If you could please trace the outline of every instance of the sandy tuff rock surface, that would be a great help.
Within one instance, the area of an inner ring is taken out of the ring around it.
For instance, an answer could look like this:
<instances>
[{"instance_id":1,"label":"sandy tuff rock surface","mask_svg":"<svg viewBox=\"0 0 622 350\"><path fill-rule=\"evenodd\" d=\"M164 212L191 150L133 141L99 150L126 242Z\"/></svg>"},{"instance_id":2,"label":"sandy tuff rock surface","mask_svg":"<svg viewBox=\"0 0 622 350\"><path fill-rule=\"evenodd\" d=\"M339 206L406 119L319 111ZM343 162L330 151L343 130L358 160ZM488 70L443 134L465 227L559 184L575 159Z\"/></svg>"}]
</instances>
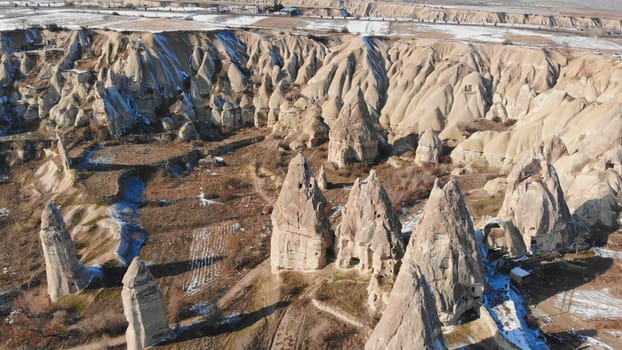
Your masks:
<instances>
[{"instance_id":1,"label":"sandy tuff rock surface","mask_svg":"<svg viewBox=\"0 0 622 350\"><path fill-rule=\"evenodd\" d=\"M365 350L378 350L385 349L389 350L410 349L446 349L441 330L441 324L439 320L433 293L417 265L410 259L405 259L392 290L387 306L380 320L367 341L365 346Z\"/></svg>"},{"instance_id":2,"label":"sandy tuff rock surface","mask_svg":"<svg viewBox=\"0 0 622 350\"><path fill-rule=\"evenodd\" d=\"M482 8L453 6L426 6L426 4L391 3L361 1L350 1L346 3L341 3L337 0L314 0L310 1L294 0L285 0L283 6L297 6L314 7L318 8L310 13L326 15L331 14L338 16L339 12L331 12L331 10L336 9L343 5L349 14L353 16L368 16L390 18L409 18L419 21L439 23L447 22L452 23L525 25L538 26L545 28L564 29L570 28L574 31L578 28L588 31L621 31L622 27L620 21L613 18L597 18L586 16L558 14L550 15L535 13L523 13L518 11L510 12L502 11L493 6L489 8L483 7Z\"/></svg>"},{"instance_id":3,"label":"sandy tuff rock surface","mask_svg":"<svg viewBox=\"0 0 622 350\"><path fill-rule=\"evenodd\" d=\"M344 167L347 163L356 162L362 162L373 163L378 155L379 139L363 97L361 90L356 93L351 93L347 96L347 100L339 113L339 117L330 130L329 137L329 147L328 160L339 167Z\"/></svg>"},{"instance_id":4,"label":"sandy tuff rock surface","mask_svg":"<svg viewBox=\"0 0 622 350\"><path fill-rule=\"evenodd\" d=\"M522 235L526 247L529 251L538 252L544 252L568 248L576 236L571 217L555 168L547 162L547 158L544 154L544 145L540 145L525 153L516 164L508 176L508 182L504 201L498 215L500 219L510 222L515 226Z\"/></svg>"},{"instance_id":5,"label":"sandy tuff rock surface","mask_svg":"<svg viewBox=\"0 0 622 350\"><path fill-rule=\"evenodd\" d=\"M52 302L56 302L61 296L76 293L86 288L89 283L91 278L80 262L77 257L75 246L67 230L62 216L60 212L53 202L50 202L43 211L41 218L41 223L40 238L45 259L48 293Z\"/></svg>"},{"instance_id":6,"label":"sandy tuff rock surface","mask_svg":"<svg viewBox=\"0 0 622 350\"><path fill-rule=\"evenodd\" d=\"M379 274L391 277L397 273L398 263L404 252L405 248L401 238L401 225L398 217L391 205L390 199L373 169L365 180L357 179L352 187L346 204L343 210L342 219L336 230L337 264L345 268L355 266L365 273Z\"/></svg>"},{"instance_id":7,"label":"sandy tuff rock surface","mask_svg":"<svg viewBox=\"0 0 622 350\"><path fill-rule=\"evenodd\" d=\"M483 231L485 243L489 249L499 249L510 257L519 257L527 252L523 238L521 234L515 226L510 222L506 222L497 218L493 218L485 224Z\"/></svg>"},{"instance_id":8,"label":"sandy tuff rock surface","mask_svg":"<svg viewBox=\"0 0 622 350\"><path fill-rule=\"evenodd\" d=\"M123 284L122 297L125 316L129 324L126 333L127 348L131 350L142 349L152 346L166 339L172 338L172 333L168 326L166 314L164 307L162 293L156 284L154 278L151 274L143 261L139 258L135 258L130 265L123 278Z\"/></svg>"},{"instance_id":9,"label":"sandy tuff rock surface","mask_svg":"<svg viewBox=\"0 0 622 350\"><path fill-rule=\"evenodd\" d=\"M411 260L420 266L422 273L434 291L438 311L441 322L446 325L455 324L463 313L473 308L478 309L482 299L485 280L485 276L480 255L475 242L473 225L460 188L456 180L452 179L442 187L439 180L437 180L426 204L423 215L417 227L410 240L407 254L403 261Z\"/></svg>"},{"instance_id":10,"label":"sandy tuff rock surface","mask_svg":"<svg viewBox=\"0 0 622 350\"><path fill-rule=\"evenodd\" d=\"M309 270L320 269L326 264L327 252L332 241L328 228L328 223L325 211L326 201L320 190L308 164L303 155L300 153L291 160L279 197L275 204L271 217L273 229L272 233L270 254L272 270L276 272L283 269L300 270Z\"/></svg>"},{"instance_id":11,"label":"sandy tuff rock surface","mask_svg":"<svg viewBox=\"0 0 622 350\"><path fill-rule=\"evenodd\" d=\"M436 133L432 129L427 129L419 138L417 147L415 161L418 162L431 162L438 163L443 150L443 146L442 142Z\"/></svg>"},{"instance_id":12,"label":"sandy tuff rock surface","mask_svg":"<svg viewBox=\"0 0 622 350\"><path fill-rule=\"evenodd\" d=\"M318 177L317 179L318 185L321 190L326 190L328 187L328 182L326 173L323 165L322 165L318 173Z\"/></svg>"},{"instance_id":13,"label":"sandy tuff rock surface","mask_svg":"<svg viewBox=\"0 0 622 350\"><path fill-rule=\"evenodd\" d=\"M346 204L343 210L342 219L336 230L337 265L343 268L357 267L361 272L372 275L368 289L368 302L372 311L379 311L383 309L388 299L392 283L398 271L400 262L405 250L401 235L401 223L391 204L390 199L373 169L365 180L357 179L353 185Z\"/></svg>"}]
</instances>

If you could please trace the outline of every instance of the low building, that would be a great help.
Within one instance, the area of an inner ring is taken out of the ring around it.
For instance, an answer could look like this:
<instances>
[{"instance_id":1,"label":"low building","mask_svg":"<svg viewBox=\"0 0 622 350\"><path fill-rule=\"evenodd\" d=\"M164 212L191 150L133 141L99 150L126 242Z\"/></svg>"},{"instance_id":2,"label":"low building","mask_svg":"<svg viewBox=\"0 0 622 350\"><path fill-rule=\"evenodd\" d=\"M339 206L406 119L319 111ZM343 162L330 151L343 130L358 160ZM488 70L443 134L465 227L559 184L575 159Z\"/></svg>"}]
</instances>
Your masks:
<instances>
[{"instance_id":1,"label":"low building","mask_svg":"<svg viewBox=\"0 0 622 350\"><path fill-rule=\"evenodd\" d=\"M529 281L530 279L531 273L528 271L519 267L514 267L510 272L510 278L513 283L517 286L519 287L523 285Z\"/></svg>"}]
</instances>

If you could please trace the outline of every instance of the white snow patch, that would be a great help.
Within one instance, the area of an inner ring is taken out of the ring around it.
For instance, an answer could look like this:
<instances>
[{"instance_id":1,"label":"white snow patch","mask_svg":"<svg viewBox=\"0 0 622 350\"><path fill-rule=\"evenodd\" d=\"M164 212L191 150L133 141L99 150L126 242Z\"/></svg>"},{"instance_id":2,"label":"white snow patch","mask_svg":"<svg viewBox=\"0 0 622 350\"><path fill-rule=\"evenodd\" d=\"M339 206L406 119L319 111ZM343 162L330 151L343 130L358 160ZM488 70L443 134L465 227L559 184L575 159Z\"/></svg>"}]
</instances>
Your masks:
<instances>
[{"instance_id":1,"label":"white snow patch","mask_svg":"<svg viewBox=\"0 0 622 350\"><path fill-rule=\"evenodd\" d=\"M427 31L441 32L451 34L455 39L464 41L475 40L489 42L502 43L504 39L504 34L508 31L504 29L491 28L476 26L450 25L439 24L431 25L421 24L416 27L418 28Z\"/></svg>"},{"instance_id":2,"label":"white snow patch","mask_svg":"<svg viewBox=\"0 0 622 350\"><path fill-rule=\"evenodd\" d=\"M622 338L622 330L613 330L609 329L611 330L605 330L605 332L611 335L612 335L617 338Z\"/></svg>"},{"instance_id":3,"label":"white snow patch","mask_svg":"<svg viewBox=\"0 0 622 350\"><path fill-rule=\"evenodd\" d=\"M502 43L505 39L506 34L529 36L538 36L555 42L560 45L575 48L595 50L622 50L622 46L618 44L604 39L585 36L573 35L557 35L545 33L534 30L497 27L491 27L467 25L425 24L416 24L416 27L424 31L431 32L441 32L449 34L457 40L466 41L475 40L485 42Z\"/></svg>"},{"instance_id":4,"label":"white snow patch","mask_svg":"<svg viewBox=\"0 0 622 350\"><path fill-rule=\"evenodd\" d=\"M578 290L560 293L555 296L555 306L559 308L563 311L567 311L586 321L599 320L615 320L622 319L622 299L617 298L610 295L607 287L601 290Z\"/></svg>"},{"instance_id":5,"label":"white snow patch","mask_svg":"<svg viewBox=\"0 0 622 350\"><path fill-rule=\"evenodd\" d=\"M310 30L333 31L339 32L345 29L351 33L363 35L384 35L389 33L389 23L385 21L362 21L358 20L348 21L324 21L321 20L317 21L309 21L304 25L303 29Z\"/></svg>"},{"instance_id":6,"label":"white snow patch","mask_svg":"<svg viewBox=\"0 0 622 350\"><path fill-rule=\"evenodd\" d=\"M221 24L228 26L244 26L251 25L268 17L258 16L240 16L238 17L230 17L221 22Z\"/></svg>"},{"instance_id":7,"label":"white snow patch","mask_svg":"<svg viewBox=\"0 0 622 350\"><path fill-rule=\"evenodd\" d=\"M618 259L622 259L622 251L615 251L610 249L598 247L593 247L592 250L595 254L597 256L605 258Z\"/></svg>"},{"instance_id":8,"label":"white snow patch","mask_svg":"<svg viewBox=\"0 0 622 350\"><path fill-rule=\"evenodd\" d=\"M586 336L582 336L583 343L582 343L580 348L587 349L609 350L614 350L614 348L599 340L592 337Z\"/></svg>"},{"instance_id":9,"label":"white snow patch","mask_svg":"<svg viewBox=\"0 0 622 350\"><path fill-rule=\"evenodd\" d=\"M507 300L502 303L493 307L492 309L500 322L500 330L502 335L509 341L517 346L521 349L529 349L530 347L524 333L522 325L520 321L514 300Z\"/></svg>"},{"instance_id":10,"label":"white snow patch","mask_svg":"<svg viewBox=\"0 0 622 350\"><path fill-rule=\"evenodd\" d=\"M414 231L422 216L423 212L423 210L419 210L419 211L413 213L405 216L405 217L400 220L401 221L402 229L401 233L407 233L414 232Z\"/></svg>"},{"instance_id":11,"label":"white snow patch","mask_svg":"<svg viewBox=\"0 0 622 350\"><path fill-rule=\"evenodd\" d=\"M0 208L0 217L8 217L10 215L10 211L6 208Z\"/></svg>"},{"instance_id":12,"label":"white snow patch","mask_svg":"<svg viewBox=\"0 0 622 350\"><path fill-rule=\"evenodd\" d=\"M338 205L330 209L333 210L333 214L332 212L331 217L339 215L343 210L343 205Z\"/></svg>"}]
</instances>

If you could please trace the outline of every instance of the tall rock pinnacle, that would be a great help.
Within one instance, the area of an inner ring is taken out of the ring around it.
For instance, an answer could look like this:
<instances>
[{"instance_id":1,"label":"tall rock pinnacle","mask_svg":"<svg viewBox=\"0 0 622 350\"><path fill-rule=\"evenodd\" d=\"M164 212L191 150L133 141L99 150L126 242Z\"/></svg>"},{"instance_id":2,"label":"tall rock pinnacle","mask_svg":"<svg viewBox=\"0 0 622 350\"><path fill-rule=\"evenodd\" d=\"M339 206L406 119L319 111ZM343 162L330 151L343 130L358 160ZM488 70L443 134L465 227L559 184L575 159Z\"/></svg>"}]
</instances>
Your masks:
<instances>
[{"instance_id":1,"label":"tall rock pinnacle","mask_svg":"<svg viewBox=\"0 0 622 350\"><path fill-rule=\"evenodd\" d=\"M299 153L289 164L288 172L271 216L273 230L271 241L271 265L274 272L284 269L299 270L309 270L320 269L326 264L327 252L332 240L328 228L328 223L325 212L326 200L321 192L303 155Z\"/></svg>"},{"instance_id":2,"label":"tall rock pinnacle","mask_svg":"<svg viewBox=\"0 0 622 350\"><path fill-rule=\"evenodd\" d=\"M446 349L443 338L433 293L420 271L418 266L411 260L404 262L397 277L386 308L380 320L374 329L365 346L365 350L431 349L438 350Z\"/></svg>"},{"instance_id":3,"label":"tall rock pinnacle","mask_svg":"<svg viewBox=\"0 0 622 350\"><path fill-rule=\"evenodd\" d=\"M126 333L127 349L132 350L143 349L173 337L173 335L167 323L167 318L163 302L163 296L152 275L143 261L139 258L134 258L127 270L123 278L122 302L123 300L124 313L129 324Z\"/></svg>"},{"instance_id":4,"label":"tall rock pinnacle","mask_svg":"<svg viewBox=\"0 0 622 350\"><path fill-rule=\"evenodd\" d=\"M333 163L339 167L344 167L347 163L354 162L363 162L372 163L378 155L379 149L379 140L362 93L359 89L358 93L352 92L347 95L345 103L340 112L337 120L330 130L329 134L328 161Z\"/></svg>"},{"instance_id":5,"label":"tall rock pinnacle","mask_svg":"<svg viewBox=\"0 0 622 350\"><path fill-rule=\"evenodd\" d=\"M356 267L364 273L372 275L368 289L368 301L371 311L378 312L383 309L389 297L390 289L398 271L400 261L405 251L405 247L401 235L401 223L391 204L390 199L373 169L366 180L357 179L351 189L343 214L341 222L336 230L337 265L343 268Z\"/></svg>"},{"instance_id":6,"label":"tall rock pinnacle","mask_svg":"<svg viewBox=\"0 0 622 350\"><path fill-rule=\"evenodd\" d=\"M472 308L478 309L482 298L485 280L485 275L480 255L475 242L473 225L461 190L457 182L454 178L442 187L437 178L426 205L423 215L409 243L408 252L404 260L411 259L417 264L435 292L436 304L441 322L446 325L455 324L462 314Z\"/></svg>"},{"instance_id":7,"label":"tall rock pinnacle","mask_svg":"<svg viewBox=\"0 0 622 350\"><path fill-rule=\"evenodd\" d=\"M76 293L86 288L90 280L87 275L83 266L78 259L75 247L70 235L67 230L62 216L60 212L53 202L49 202L43 211L41 218L40 238L43 250L45 260L48 289L48 293L52 302L56 302L58 298L64 295Z\"/></svg>"}]
</instances>

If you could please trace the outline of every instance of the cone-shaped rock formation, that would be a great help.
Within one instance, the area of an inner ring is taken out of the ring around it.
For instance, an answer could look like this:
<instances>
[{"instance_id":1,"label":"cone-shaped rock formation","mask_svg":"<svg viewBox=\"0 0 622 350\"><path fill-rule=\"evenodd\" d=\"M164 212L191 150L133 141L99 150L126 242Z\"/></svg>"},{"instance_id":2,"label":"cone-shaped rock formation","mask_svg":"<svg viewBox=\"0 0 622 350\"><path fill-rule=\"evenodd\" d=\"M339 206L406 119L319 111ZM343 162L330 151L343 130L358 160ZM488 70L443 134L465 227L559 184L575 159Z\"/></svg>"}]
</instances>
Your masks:
<instances>
[{"instance_id":1,"label":"cone-shaped rock formation","mask_svg":"<svg viewBox=\"0 0 622 350\"><path fill-rule=\"evenodd\" d=\"M485 276L478 249L475 242L473 225L460 188L455 179L450 180L446 185L442 186L437 178L425 207L423 215L410 241L408 249L411 254L404 259L411 259L421 267L421 271L432 288L435 292L436 304L441 322L446 325L455 324L462 314L472 308L479 309L479 303L483 295L484 280Z\"/></svg>"},{"instance_id":2,"label":"cone-shaped rock formation","mask_svg":"<svg viewBox=\"0 0 622 350\"><path fill-rule=\"evenodd\" d=\"M576 236L571 217L555 168L549 163L543 151L545 147L541 144L521 156L508 176L508 183L504 201L498 216L501 219L512 223L522 235L526 248L533 252L545 252L567 248Z\"/></svg>"},{"instance_id":3,"label":"cone-shaped rock formation","mask_svg":"<svg viewBox=\"0 0 622 350\"><path fill-rule=\"evenodd\" d=\"M374 329L365 346L365 350L438 349L446 349L441 330L441 324L439 320L433 293L420 271L418 266L411 260L405 260L401 268L391 294L386 308L380 320Z\"/></svg>"},{"instance_id":4,"label":"cone-shaped rock formation","mask_svg":"<svg viewBox=\"0 0 622 350\"><path fill-rule=\"evenodd\" d=\"M401 236L401 223L391 204L390 199L373 169L366 180L357 179L351 189L348 200L344 209L342 219L336 231L337 264L344 268L353 267L358 268L364 273L373 275L368 286L368 302L371 309L377 312L383 309L388 299L392 283L398 271L400 261L406 249Z\"/></svg>"},{"instance_id":5,"label":"cone-shaped rock formation","mask_svg":"<svg viewBox=\"0 0 622 350\"><path fill-rule=\"evenodd\" d=\"M168 325L166 313L164 308L162 292L156 284L154 278L145 264L140 258L134 258L123 278L122 302L123 300L124 313L129 324L126 333L127 348L130 350L146 348L173 337L173 335Z\"/></svg>"},{"instance_id":6,"label":"cone-shaped rock formation","mask_svg":"<svg viewBox=\"0 0 622 350\"><path fill-rule=\"evenodd\" d=\"M284 269L301 270L309 270L320 269L326 264L327 252L331 242L325 210L326 200L321 192L303 155L299 153L289 164L288 172L271 216L273 230L271 241L271 265L274 272Z\"/></svg>"},{"instance_id":7,"label":"cone-shaped rock formation","mask_svg":"<svg viewBox=\"0 0 622 350\"><path fill-rule=\"evenodd\" d=\"M40 238L45 259L48 288L48 293L52 302L56 302L60 296L76 293L86 288L92 278L77 258L76 249L69 233L65 227L64 221L60 212L53 202L50 202L43 211L41 218L41 223Z\"/></svg>"},{"instance_id":8,"label":"cone-shaped rock formation","mask_svg":"<svg viewBox=\"0 0 622 350\"><path fill-rule=\"evenodd\" d=\"M336 230L337 250L337 264L341 267L347 268L355 264L365 273L378 273L388 276L394 276L397 272L397 264L403 255L405 248L401 238L401 224L397 215L391 205L390 199L373 169L365 180L357 179L351 189L348 200L343 211L342 220Z\"/></svg>"},{"instance_id":9,"label":"cone-shaped rock formation","mask_svg":"<svg viewBox=\"0 0 622 350\"><path fill-rule=\"evenodd\" d=\"M378 155L379 140L362 93L359 89L358 92L352 92L346 96L346 101L340 112L337 120L330 130L329 137L328 160L339 167L344 167L347 163L356 162L363 162L372 163Z\"/></svg>"}]
</instances>

